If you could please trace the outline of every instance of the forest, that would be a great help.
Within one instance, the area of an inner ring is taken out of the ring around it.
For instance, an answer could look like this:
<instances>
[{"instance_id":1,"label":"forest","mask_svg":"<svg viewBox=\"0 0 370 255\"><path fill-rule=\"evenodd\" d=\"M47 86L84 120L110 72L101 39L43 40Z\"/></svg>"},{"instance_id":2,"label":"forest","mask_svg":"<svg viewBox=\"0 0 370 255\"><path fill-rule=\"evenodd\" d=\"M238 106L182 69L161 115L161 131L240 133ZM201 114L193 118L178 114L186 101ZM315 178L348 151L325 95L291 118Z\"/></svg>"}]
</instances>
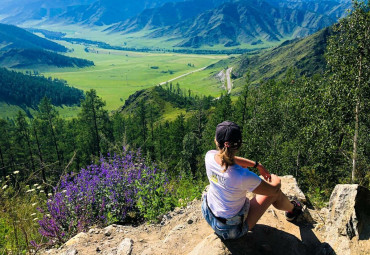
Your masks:
<instances>
[{"instance_id":1,"label":"forest","mask_svg":"<svg viewBox=\"0 0 370 255\"><path fill-rule=\"evenodd\" d=\"M0 68L0 101L18 105L23 105L34 108L38 106L43 97L47 97L54 106L69 105L78 105L84 96L81 90L68 86L66 81L38 76L31 72L26 72L29 74L25 74L14 71L10 71L5 68Z\"/></svg>"},{"instance_id":2,"label":"forest","mask_svg":"<svg viewBox=\"0 0 370 255\"><path fill-rule=\"evenodd\" d=\"M95 65L93 64L95 62L79 58L69 57L53 52L40 49L11 49L7 51L0 52L0 62L1 64L5 63L5 67L6 66L12 68L27 69L25 68L33 67L36 65L52 66L61 67L77 67L81 68ZM11 63L10 65L6 63L11 59L18 59L19 62Z\"/></svg>"},{"instance_id":3,"label":"forest","mask_svg":"<svg viewBox=\"0 0 370 255\"><path fill-rule=\"evenodd\" d=\"M267 80L252 85L247 71L243 87L235 100L228 94L223 94L218 98L196 96L190 91L181 90L180 85L168 84L145 91L138 92L128 99L124 107L111 115L104 109L105 103L93 90L87 91L81 102L81 111L77 118L67 120L61 118L52 103L52 99L45 97L38 103L38 114L29 121L21 111L13 120L0 120L0 206L7 209L0 211L0 236L6 233L10 238L0 240L0 251L33 251L46 246L61 244L78 232L88 230L89 226L116 223L156 222L160 215L199 196L207 183L204 164L204 156L207 151L214 148L214 134L216 125L225 120L236 121L241 127L245 144L241 147L240 156L259 161L274 174L295 176L314 207L323 207L336 183L358 183L369 188L370 174L370 137L369 98L370 3L355 2L353 12L333 27L333 34L328 41L325 55L326 69L324 73L308 77L298 74L293 66L280 80ZM163 102L184 110L187 114L180 114L173 120L163 120Z\"/></svg>"}]
</instances>

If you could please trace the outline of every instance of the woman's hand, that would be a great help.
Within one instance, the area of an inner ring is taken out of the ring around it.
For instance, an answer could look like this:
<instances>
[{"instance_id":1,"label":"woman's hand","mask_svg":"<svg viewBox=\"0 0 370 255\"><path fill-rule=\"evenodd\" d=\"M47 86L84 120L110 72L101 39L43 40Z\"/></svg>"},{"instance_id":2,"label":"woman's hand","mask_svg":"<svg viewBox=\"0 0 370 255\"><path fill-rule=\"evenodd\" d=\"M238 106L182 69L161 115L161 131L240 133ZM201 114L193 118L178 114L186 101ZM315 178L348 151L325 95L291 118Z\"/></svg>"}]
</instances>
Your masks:
<instances>
[{"instance_id":1,"label":"woman's hand","mask_svg":"<svg viewBox=\"0 0 370 255\"><path fill-rule=\"evenodd\" d=\"M281 186L281 181L280 177L274 174L272 174L271 176L270 174L270 179L271 185L275 186L280 188Z\"/></svg>"},{"instance_id":2,"label":"woman's hand","mask_svg":"<svg viewBox=\"0 0 370 255\"><path fill-rule=\"evenodd\" d=\"M267 169L262 165L260 165L262 164L258 165L257 169L259 170L260 175L262 175L265 180L269 182L271 182L271 175Z\"/></svg>"}]
</instances>

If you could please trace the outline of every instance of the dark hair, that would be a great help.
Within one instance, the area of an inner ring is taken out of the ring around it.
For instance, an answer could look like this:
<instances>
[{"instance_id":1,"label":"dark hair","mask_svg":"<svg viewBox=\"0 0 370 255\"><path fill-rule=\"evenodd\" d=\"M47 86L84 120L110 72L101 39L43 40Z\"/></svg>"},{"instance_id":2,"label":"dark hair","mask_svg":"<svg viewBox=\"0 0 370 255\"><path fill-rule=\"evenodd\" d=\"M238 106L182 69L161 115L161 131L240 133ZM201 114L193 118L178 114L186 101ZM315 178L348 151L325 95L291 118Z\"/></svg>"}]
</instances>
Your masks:
<instances>
[{"instance_id":1,"label":"dark hair","mask_svg":"<svg viewBox=\"0 0 370 255\"><path fill-rule=\"evenodd\" d=\"M227 170L229 166L234 164L234 158L236 153L239 149L242 143L242 137L240 127L236 123L229 121L225 121L217 125L215 137L217 146L220 152L221 161L221 165L226 167L223 171Z\"/></svg>"}]
</instances>

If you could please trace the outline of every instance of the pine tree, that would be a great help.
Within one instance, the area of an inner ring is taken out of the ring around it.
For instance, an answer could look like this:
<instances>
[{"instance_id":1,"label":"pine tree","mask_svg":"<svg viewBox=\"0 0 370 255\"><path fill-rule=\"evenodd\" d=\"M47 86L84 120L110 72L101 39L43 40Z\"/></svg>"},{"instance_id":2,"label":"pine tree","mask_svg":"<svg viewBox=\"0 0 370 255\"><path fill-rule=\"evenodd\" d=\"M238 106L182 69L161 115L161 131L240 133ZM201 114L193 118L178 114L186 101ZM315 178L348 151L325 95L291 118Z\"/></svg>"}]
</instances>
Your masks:
<instances>
[{"instance_id":1,"label":"pine tree","mask_svg":"<svg viewBox=\"0 0 370 255\"><path fill-rule=\"evenodd\" d=\"M363 128L361 126L367 121L369 110L369 102L370 59L370 1L353 1L353 10L347 18L340 20L338 24L334 26L334 35L329 39L326 56L329 68L332 74L331 79L331 87L332 105L338 109L340 113L337 117L339 122L343 125L349 126L353 137L352 164L352 183L357 179L359 142L360 136L367 136L358 132Z\"/></svg>"},{"instance_id":2,"label":"pine tree","mask_svg":"<svg viewBox=\"0 0 370 255\"><path fill-rule=\"evenodd\" d=\"M105 134L106 130L110 128L108 112L104 110L105 102L101 101L103 100L97 96L96 91L92 89L86 93L86 98L82 101L81 106L82 109L79 115L80 122L83 129L83 140L87 139L83 142L87 144L86 148L90 148L90 153L95 156L99 157L101 152L102 143L101 139Z\"/></svg>"},{"instance_id":3,"label":"pine tree","mask_svg":"<svg viewBox=\"0 0 370 255\"><path fill-rule=\"evenodd\" d=\"M63 166L62 157L62 153L59 148L59 142L57 138L56 131L56 123L59 117L59 113L56 111L54 106L52 105L50 100L46 97L44 97L41 101L39 105L39 109L38 118L40 120L40 124L43 136L43 140L44 140L46 144L51 142L54 149L57 157L57 161L60 168L60 171L62 171L62 164Z\"/></svg>"}]
</instances>

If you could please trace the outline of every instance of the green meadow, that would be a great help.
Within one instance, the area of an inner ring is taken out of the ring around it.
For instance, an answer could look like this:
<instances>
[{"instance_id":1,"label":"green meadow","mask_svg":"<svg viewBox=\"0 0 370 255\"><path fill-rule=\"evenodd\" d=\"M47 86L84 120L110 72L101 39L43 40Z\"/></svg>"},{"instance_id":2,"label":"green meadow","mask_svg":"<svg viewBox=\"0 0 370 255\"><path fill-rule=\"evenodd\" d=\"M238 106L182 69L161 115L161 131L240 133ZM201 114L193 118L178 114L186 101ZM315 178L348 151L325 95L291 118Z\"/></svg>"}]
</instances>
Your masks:
<instances>
[{"instance_id":1,"label":"green meadow","mask_svg":"<svg viewBox=\"0 0 370 255\"><path fill-rule=\"evenodd\" d=\"M43 76L64 79L70 85L83 90L95 89L99 95L106 101L106 109L111 110L115 110L121 106L130 95L139 90L154 86L179 76L210 65L228 56L210 55L197 55L165 53L144 53L101 49L89 47L89 52L84 51L86 46L76 44L62 43L73 51L65 55L87 59L94 61L95 66L81 69L73 68L66 68L62 69L52 68L42 70ZM204 95L219 95L223 89L219 82L215 79L209 79L210 74L216 71L207 69L202 71L196 72L177 80L173 81L174 85L178 81L183 89L190 89L196 93ZM66 115L71 112L65 111Z\"/></svg>"}]
</instances>

